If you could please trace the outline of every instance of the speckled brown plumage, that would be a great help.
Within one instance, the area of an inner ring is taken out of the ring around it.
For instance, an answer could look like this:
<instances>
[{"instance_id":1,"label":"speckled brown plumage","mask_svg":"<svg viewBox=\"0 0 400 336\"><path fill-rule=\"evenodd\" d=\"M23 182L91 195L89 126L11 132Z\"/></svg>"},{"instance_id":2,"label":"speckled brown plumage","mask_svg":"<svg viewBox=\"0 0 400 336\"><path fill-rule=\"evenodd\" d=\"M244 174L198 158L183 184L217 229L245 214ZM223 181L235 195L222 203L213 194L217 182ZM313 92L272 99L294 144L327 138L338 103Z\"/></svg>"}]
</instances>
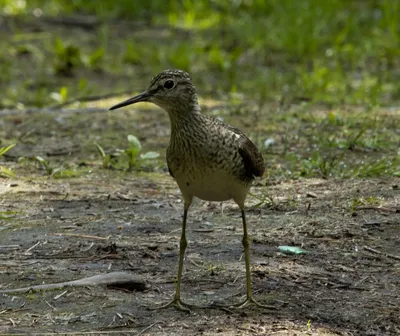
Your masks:
<instances>
[{"instance_id":1,"label":"speckled brown plumage","mask_svg":"<svg viewBox=\"0 0 400 336\"><path fill-rule=\"evenodd\" d=\"M180 70L166 70L154 77L146 91L111 108L114 109L138 102L151 102L159 106L168 112L171 123L171 135L166 157L169 171L181 190L184 201L184 212L176 293L172 302L164 307L173 305L182 310L186 310L185 306L189 306L181 301L180 290L184 253L187 243L185 234L187 213L193 198L197 197L208 201L222 201L233 199L241 209L244 233L242 240L245 252L247 295L246 299L241 306L251 303L259 305L252 296L250 277L249 247L244 206L246 196L254 179L263 175L265 169L262 155L252 141L238 129L226 124L219 120L202 114L198 101L195 87L187 73Z\"/></svg>"}]
</instances>

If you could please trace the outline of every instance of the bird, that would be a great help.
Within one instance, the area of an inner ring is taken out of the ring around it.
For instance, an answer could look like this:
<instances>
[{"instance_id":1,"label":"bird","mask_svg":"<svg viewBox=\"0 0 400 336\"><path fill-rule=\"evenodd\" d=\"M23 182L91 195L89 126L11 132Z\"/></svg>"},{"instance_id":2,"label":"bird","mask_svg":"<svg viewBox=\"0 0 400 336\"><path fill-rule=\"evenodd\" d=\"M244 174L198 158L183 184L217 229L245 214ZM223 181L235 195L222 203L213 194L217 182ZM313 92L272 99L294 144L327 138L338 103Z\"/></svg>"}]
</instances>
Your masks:
<instances>
[{"instance_id":1,"label":"bird","mask_svg":"<svg viewBox=\"0 0 400 336\"><path fill-rule=\"evenodd\" d=\"M172 306L183 311L188 311L195 306L184 302L181 298L181 285L185 251L187 246L186 229L188 211L194 197L207 201L221 201L233 200L240 208L243 227L243 235L242 242L244 250L246 278L246 297L244 301L234 305L225 305L231 307L244 307L251 303L259 307L272 308L261 304L253 297L251 281L249 240L245 209L245 200L254 179L262 176L265 170L264 159L257 147L248 137L237 128L231 126L216 118L202 114L195 87L188 72L176 69L170 69L161 72L153 78L145 91L109 108L113 110L141 102L147 102L155 104L163 109L168 113L171 127L170 142L166 152L166 159L169 173L177 183L183 198L183 215L177 278L173 300L159 308L166 308Z\"/></svg>"}]
</instances>

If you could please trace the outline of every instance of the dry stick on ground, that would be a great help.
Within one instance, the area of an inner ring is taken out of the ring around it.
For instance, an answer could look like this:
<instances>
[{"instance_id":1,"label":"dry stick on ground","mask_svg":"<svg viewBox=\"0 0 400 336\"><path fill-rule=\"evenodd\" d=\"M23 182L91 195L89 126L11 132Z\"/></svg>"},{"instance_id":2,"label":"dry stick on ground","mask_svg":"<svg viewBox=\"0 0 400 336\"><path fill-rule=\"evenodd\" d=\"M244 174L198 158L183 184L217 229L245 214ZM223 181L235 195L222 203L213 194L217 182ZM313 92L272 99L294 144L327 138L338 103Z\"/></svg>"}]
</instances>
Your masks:
<instances>
[{"instance_id":1,"label":"dry stick on ground","mask_svg":"<svg viewBox=\"0 0 400 336\"><path fill-rule=\"evenodd\" d=\"M66 236L82 238L90 239L103 240L109 240L110 238L110 236L106 237L95 236L91 235L80 234L68 233L55 233L52 235L59 236Z\"/></svg>"},{"instance_id":2,"label":"dry stick on ground","mask_svg":"<svg viewBox=\"0 0 400 336\"><path fill-rule=\"evenodd\" d=\"M20 247L20 245L0 245L0 249L19 249Z\"/></svg>"},{"instance_id":3,"label":"dry stick on ground","mask_svg":"<svg viewBox=\"0 0 400 336\"><path fill-rule=\"evenodd\" d=\"M156 322L152 324L145 328L136 335L139 336L143 334L157 324L161 322Z\"/></svg>"},{"instance_id":4,"label":"dry stick on ground","mask_svg":"<svg viewBox=\"0 0 400 336\"><path fill-rule=\"evenodd\" d=\"M377 250L367 246L363 246L364 250L371 252L375 254L381 255L386 257L398 260L400 260L400 256L395 255L382 252L381 252Z\"/></svg>"},{"instance_id":5,"label":"dry stick on ground","mask_svg":"<svg viewBox=\"0 0 400 336\"><path fill-rule=\"evenodd\" d=\"M121 334L135 334L135 336L136 336L140 335L137 330L106 330L108 331L100 330L89 330L91 331L87 331L67 332L62 332L62 335L76 336L81 335L98 335ZM61 334L58 332L56 333L45 333L41 335L52 336L56 336ZM33 335L37 335L39 334L35 334Z\"/></svg>"},{"instance_id":6,"label":"dry stick on ground","mask_svg":"<svg viewBox=\"0 0 400 336\"><path fill-rule=\"evenodd\" d=\"M145 290L148 286L145 281L136 275L131 273L123 272L113 272L111 273L103 274L66 282L37 285L28 287L12 289L0 290L0 294L9 293L24 293L32 291L48 290L52 290L61 289L67 287L71 287L94 286L104 285L116 287L121 287L133 289L138 290Z\"/></svg>"},{"instance_id":7,"label":"dry stick on ground","mask_svg":"<svg viewBox=\"0 0 400 336\"><path fill-rule=\"evenodd\" d=\"M375 206L357 206L356 205L355 210L372 210L388 212L395 212L395 213L400 211L400 209L399 209L395 207L391 207Z\"/></svg>"}]
</instances>

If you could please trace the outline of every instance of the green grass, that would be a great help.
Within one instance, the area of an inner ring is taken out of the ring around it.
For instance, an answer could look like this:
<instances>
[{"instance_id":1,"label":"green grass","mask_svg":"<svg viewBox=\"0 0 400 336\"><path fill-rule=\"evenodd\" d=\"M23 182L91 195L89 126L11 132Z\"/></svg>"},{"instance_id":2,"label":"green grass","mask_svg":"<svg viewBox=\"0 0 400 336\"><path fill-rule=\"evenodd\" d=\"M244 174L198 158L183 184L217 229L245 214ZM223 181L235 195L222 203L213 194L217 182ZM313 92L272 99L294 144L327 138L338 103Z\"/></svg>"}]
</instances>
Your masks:
<instances>
[{"instance_id":1,"label":"green grass","mask_svg":"<svg viewBox=\"0 0 400 336\"><path fill-rule=\"evenodd\" d=\"M0 177L13 177L14 175L14 173L10 170L4 167L0 166ZM5 154L16 145L14 144L12 144L6 147L0 147L0 158Z\"/></svg>"},{"instance_id":2,"label":"green grass","mask_svg":"<svg viewBox=\"0 0 400 336\"><path fill-rule=\"evenodd\" d=\"M270 176L283 178L314 177L327 178L331 177L350 178L361 178L377 176L400 176L400 154L398 150L399 135L397 133L395 124L399 121L398 117L390 115L385 116L380 109L352 109L318 110L312 109L305 111L303 106L279 115L270 123L278 129L270 131L277 141L272 146L264 150L264 155L270 164ZM284 126L280 127L283 122Z\"/></svg>"},{"instance_id":3,"label":"green grass","mask_svg":"<svg viewBox=\"0 0 400 336\"><path fill-rule=\"evenodd\" d=\"M356 212L358 206L381 206L385 203L385 199L382 197L369 196L365 197L361 197L352 199L350 206L350 212L355 215L355 210Z\"/></svg>"},{"instance_id":4,"label":"green grass","mask_svg":"<svg viewBox=\"0 0 400 336\"><path fill-rule=\"evenodd\" d=\"M399 74L396 70L400 63L399 23L400 19L400 3L396 1L358 1L334 0L323 2L318 0L222 1L218 2L204 1L153 1L137 6L135 2L126 0L116 2L104 0L95 2L58 0L52 1L20 1L2 0L3 14L25 15L40 8L41 17L81 14L94 15L98 20L98 24L92 26L95 34L87 41L72 31L70 36L60 36L57 31L33 32L26 33L16 24L11 26L14 34L13 40L3 41L0 46L1 50L6 50L1 67L4 73L9 74L21 55L36 64L38 72L63 76L91 76L93 72L104 72L109 76L136 72L139 65L145 72L154 73L150 69L172 67L182 68L195 73L210 71L218 80L210 82L208 76L202 78L205 89L213 88L220 92L232 91L254 96L262 95L264 99L270 100L306 97L316 101L332 104L341 103L383 105L399 99ZM131 21L138 22L150 28L165 25L171 29L167 32L157 29L145 39ZM21 100L28 105L45 105L52 101L50 97L41 101L36 98ZM2 104L21 99L10 94L11 98ZM12 55L18 59L11 61L6 60ZM74 86L75 81L70 81L69 86ZM37 88L42 96L46 95ZM126 25L123 29L117 25Z\"/></svg>"}]
</instances>

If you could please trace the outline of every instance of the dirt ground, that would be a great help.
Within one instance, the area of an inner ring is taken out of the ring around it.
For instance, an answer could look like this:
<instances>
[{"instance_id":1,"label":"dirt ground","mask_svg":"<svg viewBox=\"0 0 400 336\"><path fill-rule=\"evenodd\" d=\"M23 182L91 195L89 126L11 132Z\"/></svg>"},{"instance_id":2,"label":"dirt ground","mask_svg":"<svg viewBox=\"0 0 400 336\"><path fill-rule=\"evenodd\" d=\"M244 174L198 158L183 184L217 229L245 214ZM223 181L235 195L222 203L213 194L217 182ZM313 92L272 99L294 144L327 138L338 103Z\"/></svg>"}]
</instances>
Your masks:
<instances>
[{"instance_id":1,"label":"dirt ground","mask_svg":"<svg viewBox=\"0 0 400 336\"><path fill-rule=\"evenodd\" d=\"M252 242L251 248L252 278L255 296L259 301L276 306L275 310L265 310L251 306L243 309L195 309L189 314L172 309L149 310L172 298L177 265L182 211L182 204L176 184L164 169L139 173L102 169L92 142L95 136L124 142L130 128L133 134L141 134L145 148L165 148L168 135L167 117L158 109L153 116L143 109L140 130L135 120L136 113L122 112L112 119L107 113L69 115L65 117L53 115L12 116L2 119L8 137L25 139L1 165L14 170L16 177L0 180L0 207L3 214L0 220L0 290L68 281L115 271L130 272L147 283L147 288L133 291L128 288L110 288L102 286L87 286L35 292L0 294L0 334L40 333L172 335L400 335L400 224L398 179L341 180L306 179L272 182L267 179L257 182L252 192L259 195L267 193L273 203L252 209L257 200L249 196L248 220ZM242 232L239 211L233 203L218 204L199 201L190 209L188 227L189 244L186 255L182 289L184 300L191 303L236 302L245 294L245 276L241 238ZM49 177L32 162L18 162L17 157L40 155L60 164L67 162L86 166L86 170L74 177L56 179ZM277 250L280 245L299 246L310 253L289 256ZM375 206L366 205L356 209L352 208L353 200L361 197L374 197L381 202Z\"/></svg>"}]
</instances>

